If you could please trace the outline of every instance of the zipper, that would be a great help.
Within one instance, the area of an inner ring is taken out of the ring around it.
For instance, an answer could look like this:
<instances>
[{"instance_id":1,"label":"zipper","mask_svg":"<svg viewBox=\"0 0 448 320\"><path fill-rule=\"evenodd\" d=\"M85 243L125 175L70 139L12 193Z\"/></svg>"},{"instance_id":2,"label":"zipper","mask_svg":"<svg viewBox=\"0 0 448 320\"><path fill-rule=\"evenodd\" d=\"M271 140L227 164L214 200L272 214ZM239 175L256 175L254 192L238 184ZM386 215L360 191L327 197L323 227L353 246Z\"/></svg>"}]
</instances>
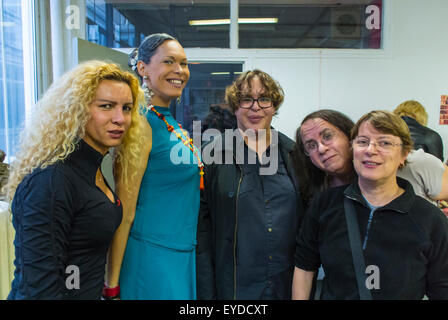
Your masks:
<instances>
[{"instance_id":1,"label":"zipper","mask_svg":"<svg viewBox=\"0 0 448 320\"><path fill-rule=\"evenodd\" d=\"M237 239L238 219L238 200L240 188L243 176L243 174L241 168L240 169L240 178L238 183L235 206L235 219L234 240L233 254L234 274L234 294L233 299L236 300L236 294L237 290L236 283L236 268L236 253Z\"/></svg>"},{"instance_id":2,"label":"zipper","mask_svg":"<svg viewBox=\"0 0 448 320\"><path fill-rule=\"evenodd\" d=\"M376 209L372 210L371 210L368 221L367 228L363 244L362 248L363 252L366 248L369 235L369 233L371 225L373 218L374 213Z\"/></svg>"},{"instance_id":3,"label":"zipper","mask_svg":"<svg viewBox=\"0 0 448 320\"><path fill-rule=\"evenodd\" d=\"M347 198L359 203L370 210L367 226L366 234L365 235L364 240L362 243L362 251L364 251L365 250L368 238L368 234L371 226L371 223L373 219L373 214L376 209L372 211L371 208L369 208L361 201L354 197L347 195L344 196L347 197ZM357 221L358 222L358 226L359 226L359 222Z\"/></svg>"},{"instance_id":4,"label":"zipper","mask_svg":"<svg viewBox=\"0 0 448 320\"><path fill-rule=\"evenodd\" d=\"M374 213L376 213L378 209L382 209L384 207L379 207L381 208L376 208L373 210L370 208L368 208L371 212L370 212L368 220L366 233L364 239L362 246L362 247L363 252L366 248L369 235L369 232L371 228L371 224L373 220ZM346 197L361 204L362 205L367 208L366 205L361 201L356 198L346 195L344 196ZM389 209L396 211L400 213L405 213L404 211L397 209Z\"/></svg>"}]
</instances>

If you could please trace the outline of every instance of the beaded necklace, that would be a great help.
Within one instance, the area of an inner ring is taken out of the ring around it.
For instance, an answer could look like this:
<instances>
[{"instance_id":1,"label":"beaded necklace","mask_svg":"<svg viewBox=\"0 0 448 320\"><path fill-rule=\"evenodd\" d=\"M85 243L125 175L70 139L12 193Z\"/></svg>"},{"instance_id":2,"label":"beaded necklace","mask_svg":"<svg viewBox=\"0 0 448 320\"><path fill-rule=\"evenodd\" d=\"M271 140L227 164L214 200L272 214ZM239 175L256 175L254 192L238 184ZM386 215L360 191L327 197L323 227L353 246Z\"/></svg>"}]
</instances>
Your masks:
<instances>
[{"instance_id":1,"label":"beaded necklace","mask_svg":"<svg viewBox=\"0 0 448 320\"><path fill-rule=\"evenodd\" d=\"M168 123L164 115L158 112L154 107L155 106L148 106L149 109L155 113L158 117L160 119L165 122L168 131L170 132L174 132L178 139L182 141L185 146L189 147L195 157L197 158L200 177L200 190L204 190L204 180L203 178L204 174L204 170L203 172L204 165L200 158L198 153L198 149L194 146L193 141L193 139L190 139L186 130L183 129L180 123L178 123L179 126L185 138L182 135L175 131L173 126Z\"/></svg>"}]
</instances>

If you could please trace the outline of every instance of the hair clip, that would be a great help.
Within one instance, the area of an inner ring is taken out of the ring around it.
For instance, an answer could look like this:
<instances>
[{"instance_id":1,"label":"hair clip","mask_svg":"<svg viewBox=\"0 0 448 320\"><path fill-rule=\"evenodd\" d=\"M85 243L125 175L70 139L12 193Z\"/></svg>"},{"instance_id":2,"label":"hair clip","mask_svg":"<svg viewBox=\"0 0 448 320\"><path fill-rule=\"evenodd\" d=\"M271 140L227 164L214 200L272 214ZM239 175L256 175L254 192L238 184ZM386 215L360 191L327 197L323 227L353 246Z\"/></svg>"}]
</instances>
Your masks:
<instances>
[{"instance_id":1,"label":"hair clip","mask_svg":"<svg viewBox=\"0 0 448 320\"><path fill-rule=\"evenodd\" d=\"M130 62L132 70L135 71L137 69L137 65L138 59L137 60L138 54L138 50L136 50L132 53L132 57L130 58Z\"/></svg>"}]
</instances>

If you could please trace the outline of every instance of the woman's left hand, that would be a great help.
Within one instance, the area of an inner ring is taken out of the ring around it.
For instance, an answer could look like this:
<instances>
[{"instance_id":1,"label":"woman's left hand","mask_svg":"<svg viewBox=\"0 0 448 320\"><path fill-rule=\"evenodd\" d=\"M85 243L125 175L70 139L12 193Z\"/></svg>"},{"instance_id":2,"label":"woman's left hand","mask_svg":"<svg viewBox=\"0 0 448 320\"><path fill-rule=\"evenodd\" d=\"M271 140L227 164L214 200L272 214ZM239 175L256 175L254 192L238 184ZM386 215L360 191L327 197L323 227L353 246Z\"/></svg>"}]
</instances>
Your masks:
<instances>
[{"instance_id":1,"label":"woman's left hand","mask_svg":"<svg viewBox=\"0 0 448 320\"><path fill-rule=\"evenodd\" d=\"M441 210L443 211L443 212L448 219L448 208L445 208Z\"/></svg>"}]
</instances>

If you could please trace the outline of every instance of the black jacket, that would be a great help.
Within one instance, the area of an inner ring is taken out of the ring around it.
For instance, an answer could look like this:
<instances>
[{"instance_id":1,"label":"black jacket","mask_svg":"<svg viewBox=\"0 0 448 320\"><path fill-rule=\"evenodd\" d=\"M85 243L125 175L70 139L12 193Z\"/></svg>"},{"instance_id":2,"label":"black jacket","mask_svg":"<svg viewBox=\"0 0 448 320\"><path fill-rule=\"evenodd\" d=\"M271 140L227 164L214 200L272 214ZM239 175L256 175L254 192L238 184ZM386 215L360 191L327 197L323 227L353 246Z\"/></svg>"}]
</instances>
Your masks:
<instances>
[{"instance_id":1,"label":"black jacket","mask_svg":"<svg viewBox=\"0 0 448 320\"><path fill-rule=\"evenodd\" d=\"M237 205L240 186L243 179L242 165L236 164L235 141L232 148L216 148L217 144L226 145L225 135L221 135L207 146L214 149L213 157L220 153L224 162L227 157L232 160L232 164L209 164L205 166L205 189L202 193L198 227L197 263L197 293L198 299L237 299L236 273L239 271L236 251L237 241L247 241L257 245L257 239L253 239L249 233L244 239L236 239L238 224L238 210ZM288 175L293 182L296 193L297 207L297 226L300 227L303 213L303 207L297 182L295 178L291 161L291 154L294 142L283 134L278 133L279 156L282 156ZM202 158L206 164L206 159Z\"/></svg>"},{"instance_id":2,"label":"black jacket","mask_svg":"<svg viewBox=\"0 0 448 320\"><path fill-rule=\"evenodd\" d=\"M113 204L109 199L95 184L96 173L104 157L81 139L76 150L65 159L43 169L38 168L24 178L17 188L12 204L13 224L16 231L15 240L15 267L14 278L8 299L14 300L31 299L100 299L103 287L107 252L113 236L122 219L122 208L117 196Z\"/></svg>"},{"instance_id":3,"label":"black jacket","mask_svg":"<svg viewBox=\"0 0 448 320\"><path fill-rule=\"evenodd\" d=\"M448 299L448 221L440 210L423 198L416 196L410 183L406 180L397 177L397 184L406 191L403 194L384 206L376 209L373 214L362 194L357 182L350 185L327 189L315 196L305 217L299 237L295 259L296 267L309 271L317 271L321 263L325 273L325 279L322 291L322 299L340 299L359 300L358 290L348 235L347 225L344 210L344 197L353 201L359 226L360 239L365 245L364 255L366 267L377 266L376 287L371 289L373 299L385 299L420 300L425 294L431 299ZM366 272L366 278L372 280L374 272Z\"/></svg>"},{"instance_id":4,"label":"black jacket","mask_svg":"<svg viewBox=\"0 0 448 320\"><path fill-rule=\"evenodd\" d=\"M424 151L433 155L440 159L443 163L443 143L441 138L439 134L435 131L427 127L422 125L411 117L406 116L402 116L402 119L405 121L409 128L414 145L415 150L422 148Z\"/></svg>"}]
</instances>

